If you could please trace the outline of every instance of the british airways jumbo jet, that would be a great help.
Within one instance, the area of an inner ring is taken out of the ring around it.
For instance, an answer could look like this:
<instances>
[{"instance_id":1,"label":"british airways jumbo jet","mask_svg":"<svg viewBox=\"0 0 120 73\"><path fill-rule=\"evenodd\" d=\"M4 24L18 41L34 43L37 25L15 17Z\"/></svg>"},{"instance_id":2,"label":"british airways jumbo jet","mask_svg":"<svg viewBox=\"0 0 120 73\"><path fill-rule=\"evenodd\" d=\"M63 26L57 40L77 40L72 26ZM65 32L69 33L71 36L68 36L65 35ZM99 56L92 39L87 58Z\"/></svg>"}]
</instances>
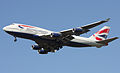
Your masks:
<instances>
[{"instance_id":1,"label":"british airways jumbo jet","mask_svg":"<svg viewBox=\"0 0 120 73\"><path fill-rule=\"evenodd\" d=\"M77 47L95 47L99 48L103 46L107 46L109 42L114 41L112 40L118 39L118 37L110 38L111 39L106 39L110 29L110 27L106 26L105 26L100 30L90 37L88 38L78 36L84 33L87 33L92 28L101 24L109 21L109 19L105 19L107 20L100 21L93 23L80 27L75 28L62 31L58 32L55 32L51 31L41 28L33 26L22 24L14 23L3 28L4 31L11 35L15 37L15 40L13 41L17 41L16 37L22 38L29 39L36 42L38 44L36 45L32 45L33 50L38 50L39 54L48 54L48 52L55 52L60 49L64 46Z\"/></svg>"}]
</instances>

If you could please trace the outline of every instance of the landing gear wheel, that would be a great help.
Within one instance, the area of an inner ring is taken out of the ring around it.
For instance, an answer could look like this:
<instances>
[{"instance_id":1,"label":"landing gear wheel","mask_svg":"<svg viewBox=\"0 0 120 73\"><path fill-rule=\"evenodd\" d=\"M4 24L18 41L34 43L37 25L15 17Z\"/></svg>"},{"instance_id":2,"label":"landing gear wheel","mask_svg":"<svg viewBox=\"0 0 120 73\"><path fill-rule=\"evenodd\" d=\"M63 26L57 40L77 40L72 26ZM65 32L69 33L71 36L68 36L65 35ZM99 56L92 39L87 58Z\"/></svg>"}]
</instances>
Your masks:
<instances>
[{"instance_id":1,"label":"landing gear wheel","mask_svg":"<svg viewBox=\"0 0 120 73\"><path fill-rule=\"evenodd\" d=\"M15 36L14 42L18 41L17 40Z\"/></svg>"}]
</instances>

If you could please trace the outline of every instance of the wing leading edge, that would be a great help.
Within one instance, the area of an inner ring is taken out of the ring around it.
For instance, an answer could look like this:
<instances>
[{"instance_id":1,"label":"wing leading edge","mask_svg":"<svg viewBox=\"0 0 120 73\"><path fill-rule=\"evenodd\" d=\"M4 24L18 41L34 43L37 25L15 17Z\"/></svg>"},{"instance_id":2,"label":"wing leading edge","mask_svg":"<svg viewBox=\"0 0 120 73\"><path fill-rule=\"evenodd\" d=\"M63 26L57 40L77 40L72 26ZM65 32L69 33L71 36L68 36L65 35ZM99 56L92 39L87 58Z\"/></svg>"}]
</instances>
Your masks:
<instances>
[{"instance_id":1,"label":"wing leading edge","mask_svg":"<svg viewBox=\"0 0 120 73\"><path fill-rule=\"evenodd\" d=\"M80 27L75 28L75 29L80 29L84 31L80 32L77 32L77 35L80 35L89 31L91 31L88 29L90 29L104 23L109 21L110 19L109 17L108 19L96 22L90 24ZM67 35L76 35L73 33L74 29L74 28L72 29L60 31L62 32L59 33L63 33L61 34L66 36Z\"/></svg>"}]
</instances>

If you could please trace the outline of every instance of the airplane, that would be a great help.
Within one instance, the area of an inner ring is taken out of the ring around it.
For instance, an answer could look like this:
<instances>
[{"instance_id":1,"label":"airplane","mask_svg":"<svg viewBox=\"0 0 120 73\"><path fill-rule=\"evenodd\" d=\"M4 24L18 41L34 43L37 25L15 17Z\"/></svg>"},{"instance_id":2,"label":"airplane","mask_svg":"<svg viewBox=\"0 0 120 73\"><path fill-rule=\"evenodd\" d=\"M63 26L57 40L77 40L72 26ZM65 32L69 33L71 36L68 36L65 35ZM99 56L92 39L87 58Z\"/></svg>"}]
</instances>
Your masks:
<instances>
[{"instance_id":1,"label":"airplane","mask_svg":"<svg viewBox=\"0 0 120 73\"><path fill-rule=\"evenodd\" d=\"M109 17L108 19L96 22L80 27L70 29L61 31L59 32L55 32L51 31L41 28L37 27L24 24L14 23L10 25L4 27L3 30L9 34L15 37L14 41L15 43L17 41L16 37L27 39L34 41L35 41L36 45L32 45L32 49L35 50L37 50L39 54L48 54L48 52L53 52L53 53L59 50L64 46L77 47L95 47L99 48L103 46L107 46L109 42L111 42L116 39L118 39L118 37L116 37L108 39L107 38L108 32L109 34L110 27L106 26L105 26L93 35L92 36L88 38L82 37L80 37L80 35L88 32L92 28L109 21L110 19Z\"/></svg>"}]
</instances>

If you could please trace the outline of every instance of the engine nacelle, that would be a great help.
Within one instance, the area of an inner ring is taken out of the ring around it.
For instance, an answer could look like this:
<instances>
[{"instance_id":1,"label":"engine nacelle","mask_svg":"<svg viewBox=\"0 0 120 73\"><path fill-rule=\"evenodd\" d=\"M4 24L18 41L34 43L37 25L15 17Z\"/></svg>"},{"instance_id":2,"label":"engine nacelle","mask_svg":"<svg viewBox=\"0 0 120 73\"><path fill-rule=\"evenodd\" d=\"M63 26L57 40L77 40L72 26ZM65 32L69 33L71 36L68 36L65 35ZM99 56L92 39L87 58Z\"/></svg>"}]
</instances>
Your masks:
<instances>
[{"instance_id":1,"label":"engine nacelle","mask_svg":"<svg viewBox=\"0 0 120 73\"><path fill-rule=\"evenodd\" d=\"M38 49L39 54L48 54L48 52L43 49L39 50Z\"/></svg>"},{"instance_id":2,"label":"engine nacelle","mask_svg":"<svg viewBox=\"0 0 120 73\"><path fill-rule=\"evenodd\" d=\"M55 53L57 50L51 50L51 52Z\"/></svg>"},{"instance_id":3,"label":"engine nacelle","mask_svg":"<svg viewBox=\"0 0 120 73\"><path fill-rule=\"evenodd\" d=\"M51 37L58 37L62 36L61 33L51 33Z\"/></svg>"},{"instance_id":4,"label":"engine nacelle","mask_svg":"<svg viewBox=\"0 0 120 73\"><path fill-rule=\"evenodd\" d=\"M83 32L83 29L81 28L73 28L73 33Z\"/></svg>"},{"instance_id":5,"label":"engine nacelle","mask_svg":"<svg viewBox=\"0 0 120 73\"><path fill-rule=\"evenodd\" d=\"M37 50L41 49L41 47L37 45L32 45L33 50Z\"/></svg>"}]
</instances>

